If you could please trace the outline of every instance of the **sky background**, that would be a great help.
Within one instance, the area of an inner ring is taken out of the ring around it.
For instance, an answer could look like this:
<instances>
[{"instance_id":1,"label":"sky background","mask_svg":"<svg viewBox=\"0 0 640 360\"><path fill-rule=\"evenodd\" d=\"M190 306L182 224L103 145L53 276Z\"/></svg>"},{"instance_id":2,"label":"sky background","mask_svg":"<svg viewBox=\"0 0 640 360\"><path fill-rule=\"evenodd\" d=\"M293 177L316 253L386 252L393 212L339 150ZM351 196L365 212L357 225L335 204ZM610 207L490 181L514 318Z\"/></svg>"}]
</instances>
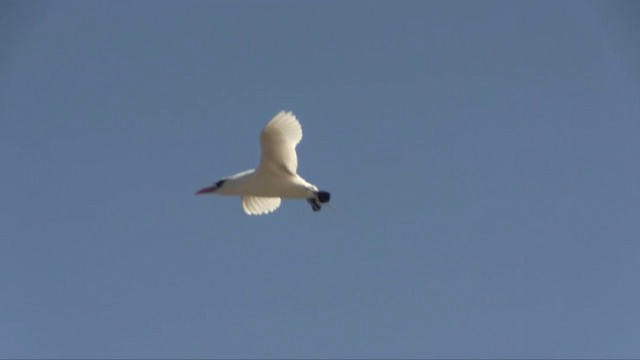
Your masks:
<instances>
[{"instance_id":1,"label":"sky background","mask_svg":"<svg viewBox=\"0 0 640 360\"><path fill-rule=\"evenodd\" d=\"M537 357L619 358L640 356L640 16L639 2L453 1L199 1L1 1L0 10L0 357L99 358L126 357L324 358ZM257 218L244 215L239 198L193 196L196 190L218 179L255 166L259 158L258 132L280 109L295 111L305 135L298 149L300 175L332 194L331 208L314 214L305 201L285 201L275 213Z\"/></svg>"}]
</instances>

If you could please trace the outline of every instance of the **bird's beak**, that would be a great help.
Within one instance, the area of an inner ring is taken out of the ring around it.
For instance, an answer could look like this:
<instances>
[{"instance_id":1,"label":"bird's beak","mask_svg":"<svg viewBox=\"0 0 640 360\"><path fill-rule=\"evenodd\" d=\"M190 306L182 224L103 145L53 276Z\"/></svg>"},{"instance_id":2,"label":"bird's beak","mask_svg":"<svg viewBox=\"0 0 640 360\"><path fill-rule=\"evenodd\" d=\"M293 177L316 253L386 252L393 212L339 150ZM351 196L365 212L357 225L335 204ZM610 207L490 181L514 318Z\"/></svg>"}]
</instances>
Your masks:
<instances>
[{"instance_id":1,"label":"bird's beak","mask_svg":"<svg viewBox=\"0 0 640 360\"><path fill-rule=\"evenodd\" d=\"M212 186L206 187L199 190L195 193L197 195L210 193L215 191L218 188L214 185Z\"/></svg>"}]
</instances>

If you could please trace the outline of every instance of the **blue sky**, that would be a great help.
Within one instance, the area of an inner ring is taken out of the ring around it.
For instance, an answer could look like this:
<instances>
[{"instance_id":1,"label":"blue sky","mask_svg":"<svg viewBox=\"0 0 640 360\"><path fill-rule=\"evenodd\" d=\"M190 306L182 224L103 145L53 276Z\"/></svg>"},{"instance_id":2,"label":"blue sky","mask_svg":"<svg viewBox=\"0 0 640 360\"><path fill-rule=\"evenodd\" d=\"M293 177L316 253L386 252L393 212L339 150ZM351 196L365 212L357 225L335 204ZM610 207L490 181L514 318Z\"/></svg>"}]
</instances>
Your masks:
<instances>
[{"instance_id":1,"label":"blue sky","mask_svg":"<svg viewBox=\"0 0 640 360\"><path fill-rule=\"evenodd\" d=\"M285 1L217 2L4 1L0 5L0 179L0 357L256 357L261 358L458 357L639 357L640 340L640 224L640 120L640 7L637 2L448 1L444 2ZM332 194L332 208L315 214L304 201L287 201L271 216L247 217L238 198L196 197L194 191L221 178L255 166L259 158L258 131L282 109L293 110L303 124L304 138L298 149L300 175Z\"/></svg>"}]
</instances>

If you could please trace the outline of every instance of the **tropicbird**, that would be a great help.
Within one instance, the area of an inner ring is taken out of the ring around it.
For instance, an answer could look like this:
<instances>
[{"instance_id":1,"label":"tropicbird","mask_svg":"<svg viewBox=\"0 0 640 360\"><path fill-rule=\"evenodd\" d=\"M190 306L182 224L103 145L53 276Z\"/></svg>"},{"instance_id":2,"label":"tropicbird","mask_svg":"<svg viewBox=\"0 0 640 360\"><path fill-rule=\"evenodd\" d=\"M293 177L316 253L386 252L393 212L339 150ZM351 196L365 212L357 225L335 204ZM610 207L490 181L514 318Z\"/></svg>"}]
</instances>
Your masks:
<instances>
[{"instance_id":1,"label":"tropicbird","mask_svg":"<svg viewBox=\"0 0 640 360\"><path fill-rule=\"evenodd\" d=\"M302 138L302 127L292 112L281 111L270 120L260 134L261 156L259 164L256 169L247 170L219 180L212 185L196 191L196 195L203 194L211 194L231 196L241 196L242 204L245 213L249 215L256 215L267 214L276 210L281 205L281 198L300 199L306 199L311 206L313 211L319 211L322 204L330 202L330 192L320 190L314 185L309 183L297 174L297 157L295 149Z\"/></svg>"}]
</instances>

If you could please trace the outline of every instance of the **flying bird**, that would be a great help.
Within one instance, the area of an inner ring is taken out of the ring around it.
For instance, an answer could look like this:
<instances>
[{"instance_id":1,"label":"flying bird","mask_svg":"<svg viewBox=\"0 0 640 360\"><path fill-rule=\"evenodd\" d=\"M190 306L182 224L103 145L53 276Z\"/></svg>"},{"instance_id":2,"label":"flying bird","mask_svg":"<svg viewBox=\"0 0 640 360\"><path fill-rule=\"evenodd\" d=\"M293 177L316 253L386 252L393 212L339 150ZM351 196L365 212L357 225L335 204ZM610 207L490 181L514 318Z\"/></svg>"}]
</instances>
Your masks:
<instances>
[{"instance_id":1,"label":"flying bird","mask_svg":"<svg viewBox=\"0 0 640 360\"><path fill-rule=\"evenodd\" d=\"M297 199L306 199L313 211L319 211L322 205L330 201L330 192L320 190L314 185L309 183L297 174L297 168L298 162L295 148L302 138L302 127L292 112L281 111L270 120L260 134L261 158L256 169L247 170L219 180L212 185L196 191L196 195L205 194L211 194L241 197L244 212L249 215L258 215L271 213L280 206L282 198Z\"/></svg>"}]
</instances>

